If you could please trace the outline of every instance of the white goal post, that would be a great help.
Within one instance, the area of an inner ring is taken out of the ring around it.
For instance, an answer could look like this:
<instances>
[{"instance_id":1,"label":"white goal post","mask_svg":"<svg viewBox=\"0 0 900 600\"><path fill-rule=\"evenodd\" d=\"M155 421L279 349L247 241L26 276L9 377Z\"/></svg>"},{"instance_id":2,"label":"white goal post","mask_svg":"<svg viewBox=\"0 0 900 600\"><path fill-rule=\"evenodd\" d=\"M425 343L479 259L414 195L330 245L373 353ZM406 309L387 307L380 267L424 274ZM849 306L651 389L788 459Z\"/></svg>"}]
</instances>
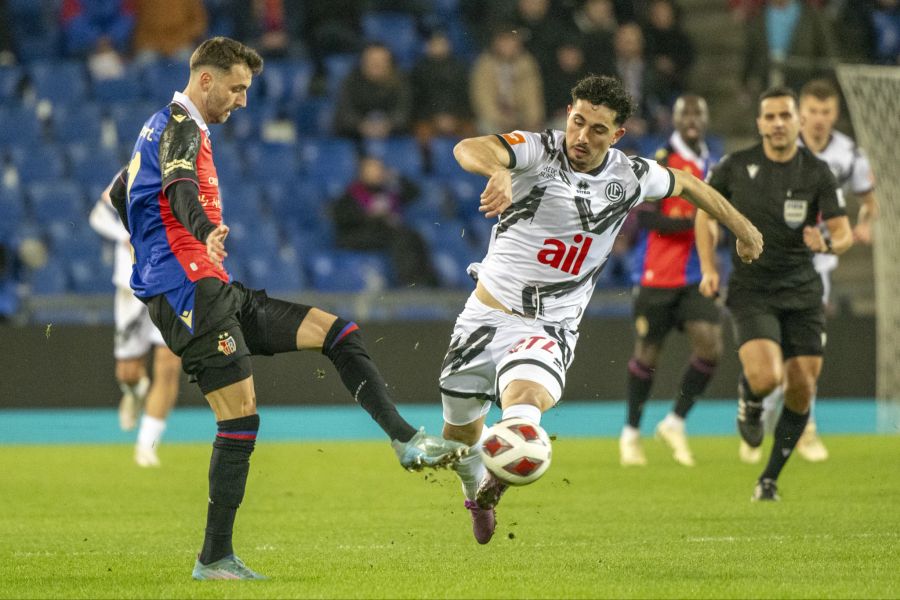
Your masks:
<instances>
[{"instance_id":1,"label":"white goal post","mask_svg":"<svg viewBox=\"0 0 900 600\"><path fill-rule=\"evenodd\" d=\"M877 357L876 362L876 392L878 404L878 428L881 432L900 433L900 170L894 150L900 140L900 67L891 67L864 65L838 65L837 75L846 100L858 143L868 154L876 180L880 213L875 226L873 247L876 306Z\"/></svg>"}]
</instances>

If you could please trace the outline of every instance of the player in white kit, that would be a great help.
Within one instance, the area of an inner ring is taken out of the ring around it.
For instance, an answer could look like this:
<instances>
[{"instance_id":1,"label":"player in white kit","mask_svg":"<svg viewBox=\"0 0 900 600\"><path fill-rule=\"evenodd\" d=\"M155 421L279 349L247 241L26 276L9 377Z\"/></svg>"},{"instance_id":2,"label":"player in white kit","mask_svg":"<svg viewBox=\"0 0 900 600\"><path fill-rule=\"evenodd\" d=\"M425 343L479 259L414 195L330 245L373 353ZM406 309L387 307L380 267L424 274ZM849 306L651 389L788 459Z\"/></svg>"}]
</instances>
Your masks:
<instances>
[{"instance_id":1,"label":"player in white kit","mask_svg":"<svg viewBox=\"0 0 900 600\"><path fill-rule=\"evenodd\" d=\"M521 131L462 140L453 151L457 160L465 170L488 177L479 208L487 218L498 217L485 258L468 269L478 283L457 320L440 378L446 439L464 442L475 449L457 465L477 542L490 542L496 524L494 508L507 487L486 472L478 450L491 402L501 405L503 419L521 417L539 425L541 414L555 405L562 395L567 370L573 359L579 322L618 233L630 209L644 201L679 195L714 215L736 234L739 255L749 262L763 251L760 233L717 192L685 171L664 169L651 159L630 158L610 147L625 134L624 124L634 107L618 78L587 76L573 88L565 132L549 130L539 133Z\"/></svg>"},{"instance_id":2,"label":"player in white kit","mask_svg":"<svg viewBox=\"0 0 900 600\"><path fill-rule=\"evenodd\" d=\"M874 177L868 160L865 154L850 137L834 129L839 113L839 94L837 89L829 80L817 79L804 84L799 97L799 109L801 120L801 129L799 144L808 148L819 158L828 164L840 187L856 196L860 205L856 224L853 230L855 243L872 244L872 226L877 214ZM810 418L802 436L798 441L796 448L801 457L811 462L820 462L828 459L828 451L818 435L813 411L811 407ZM838 255L817 253L813 258L815 270L820 274L824 287L823 304L829 304L831 287L831 273L838 265ZM783 390L779 388L765 399L763 418L768 430L773 429L783 402ZM761 448L752 448L741 440L739 455L744 462L755 463L761 461ZM812 400L812 407L815 402L815 395Z\"/></svg>"},{"instance_id":3,"label":"player in white kit","mask_svg":"<svg viewBox=\"0 0 900 600\"><path fill-rule=\"evenodd\" d=\"M91 227L105 238L115 243L113 282L116 287L114 310L115 316L115 328L114 354L116 361L116 378L123 393L119 407L120 428L127 431L134 428L142 408L144 412L140 422L134 457L137 464L143 467L154 467L160 464L156 450L166 426L166 418L176 402L180 383L181 361L165 344L159 331L151 320L146 306L134 296L129 284L132 271L132 258L129 237L109 199L109 186L92 209L90 220ZM146 361L153 348L153 379L148 378Z\"/></svg>"}]
</instances>

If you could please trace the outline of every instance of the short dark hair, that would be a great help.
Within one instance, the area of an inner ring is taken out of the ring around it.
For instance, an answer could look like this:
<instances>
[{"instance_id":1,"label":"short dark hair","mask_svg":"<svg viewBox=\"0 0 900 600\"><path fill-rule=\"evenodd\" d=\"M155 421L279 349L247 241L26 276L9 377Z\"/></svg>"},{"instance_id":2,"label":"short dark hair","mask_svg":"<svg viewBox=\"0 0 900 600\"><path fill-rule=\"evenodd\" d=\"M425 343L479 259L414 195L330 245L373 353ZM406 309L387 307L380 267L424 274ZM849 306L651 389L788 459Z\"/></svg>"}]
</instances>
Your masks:
<instances>
[{"instance_id":1,"label":"short dark hair","mask_svg":"<svg viewBox=\"0 0 900 600\"><path fill-rule=\"evenodd\" d=\"M785 86L774 86L767 89L761 93L758 99L758 112L760 111L762 102L767 99L779 97L789 97L793 99L795 106L799 106L798 98L796 93L792 88Z\"/></svg>"},{"instance_id":2,"label":"short dark hair","mask_svg":"<svg viewBox=\"0 0 900 600\"><path fill-rule=\"evenodd\" d=\"M616 115L614 120L615 124L621 126L634 112L634 102L619 79L611 76L600 76L592 74L581 79L571 90L573 104L578 100L585 100L596 106L603 105L614 111Z\"/></svg>"},{"instance_id":3,"label":"short dark hair","mask_svg":"<svg viewBox=\"0 0 900 600\"><path fill-rule=\"evenodd\" d=\"M233 39L221 36L217 36L203 42L193 53L190 59L191 72L202 66L212 66L226 71L236 64L245 64L254 76L262 72L263 68L263 60L255 50Z\"/></svg>"},{"instance_id":4,"label":"short dark hair","mask_svg":"<svg viewBox=\"0 0 900 600\"><path fill-rule=\"evenodd\" d=\"M820 100L826 100L832 98L839 98L839 93L837 88L829 79L815 79L806 83L801 89L800 96L812 96Z\"/></svg>"}]
</instances>

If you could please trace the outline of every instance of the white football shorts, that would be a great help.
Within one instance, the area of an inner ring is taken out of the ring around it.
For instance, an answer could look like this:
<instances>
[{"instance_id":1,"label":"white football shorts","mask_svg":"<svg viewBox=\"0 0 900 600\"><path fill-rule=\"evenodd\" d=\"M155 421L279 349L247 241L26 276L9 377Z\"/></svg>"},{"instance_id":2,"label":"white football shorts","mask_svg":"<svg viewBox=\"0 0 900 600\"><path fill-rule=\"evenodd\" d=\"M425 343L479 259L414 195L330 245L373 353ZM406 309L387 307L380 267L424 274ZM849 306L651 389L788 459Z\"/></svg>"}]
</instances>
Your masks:
<instances>
[{"instance_id":1,"label":"white football shorts","mask_svg":"<svg viewBox=\"0 0 900 600\"><path fill-rule=\"evenodd\" d=\"M146 305L135 297L131 289L127 288L117 288L114 308L116 328L115 332L114 355L116 359L121 360L139 358L147 354L153 346L164 346L165 344L161 334L151 320Z\"/></svg>"},{"instance_id":2,"label":"white football shorts","mask_svg":"<svg viewBox=\"0 0 900 600\"><path fill-rule=\"evenodd\" d=\"M450 347L444 360L440 380L444 420L453 425L466 425L487 414L491 404L499 398L505 388L514 380L525 380L535 382L545 387L557 403L564 389L566 372L573 359L578 333L547 322L511 315L484 305L473 293L456 321L452 335Z\"/></svg>"}]
</instances>

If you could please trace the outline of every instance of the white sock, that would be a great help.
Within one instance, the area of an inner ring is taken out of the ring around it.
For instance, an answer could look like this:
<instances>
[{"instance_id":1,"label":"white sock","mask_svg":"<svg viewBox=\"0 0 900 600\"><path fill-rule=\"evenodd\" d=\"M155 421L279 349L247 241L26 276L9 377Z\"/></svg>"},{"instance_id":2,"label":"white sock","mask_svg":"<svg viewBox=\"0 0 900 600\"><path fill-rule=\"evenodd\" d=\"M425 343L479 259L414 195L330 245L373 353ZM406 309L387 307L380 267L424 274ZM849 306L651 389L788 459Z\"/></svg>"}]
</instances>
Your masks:
<instances>
[{"instance_id":1,"label":"white sock","mask_svg":"<svg viewBox=\"0 0 900 600\"><path fill-rule=\"evenodd\" d=\"M766 432L770 433L774 432L775 426L780 415L784 399L784 387L780 385L763 399L763 407L762 420Z\"/></svg>"},{"instance_id":2,"label":"white sock","mask_svg":"<svg viewBox=\"0 0 900 600\"><path fill-rule=\"evenodd\" d=\"M454 468L462 483L465 497L470 500L474 500L478 487L486 475L486 470L481 455L481 444L486 438L487 427L483 427L479 441L475 444L471 446L468 455L458 461Z\"/></svg>"},{"instance_id":3,"label":"white sock","mask_svg":"<svg viewBox=\"0 0 900 600\"><path fill-rule=\"evenodd\" d=\"M502 420L519 417L529 421L535 425L539 425L541 420L541 410L536 406L528 404L515 404L503 409L501 419Z\"/></svg>"},{"instance_id":4,"label":"white sock","mask_svg":"<svg viewBox=\"0 0 900 600\"><path fill-rule=\"evenodd\" d=\"M625 425L620 436L622 440L627 441L631 441L639 439L640 435L639 429L629 425Z\"/></svg>"},{"instance_id":5,"label":"white sock","mask_svg":"<svg viewBox=\"0 0 900 600\"><path fill-rule=\"evenodd\" d=\"M685 427L685 420L681 417L677 415L670 411L663 420L662 423L664 427L675 429L679 429L683 431Z\"/></svg>"},{"instance_id":6,"label":"white sock","mask_svg":"<svg viewBox=\"0 0 900 600\"><path fill-rule=\"evenodd\" d=\"M141 419L137 440L137 445L146 448L154 448L158 446L166 427L166 421L164 420L149 416L145 414Z\"/></svg>"}]
</instances>

